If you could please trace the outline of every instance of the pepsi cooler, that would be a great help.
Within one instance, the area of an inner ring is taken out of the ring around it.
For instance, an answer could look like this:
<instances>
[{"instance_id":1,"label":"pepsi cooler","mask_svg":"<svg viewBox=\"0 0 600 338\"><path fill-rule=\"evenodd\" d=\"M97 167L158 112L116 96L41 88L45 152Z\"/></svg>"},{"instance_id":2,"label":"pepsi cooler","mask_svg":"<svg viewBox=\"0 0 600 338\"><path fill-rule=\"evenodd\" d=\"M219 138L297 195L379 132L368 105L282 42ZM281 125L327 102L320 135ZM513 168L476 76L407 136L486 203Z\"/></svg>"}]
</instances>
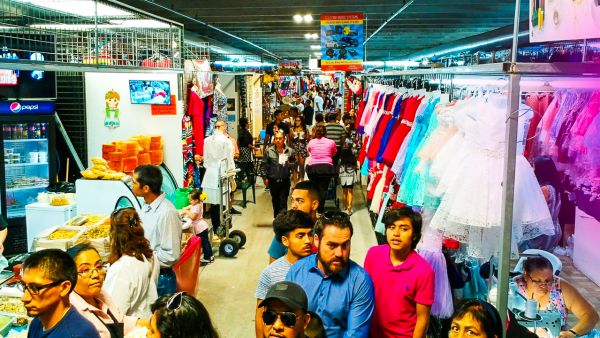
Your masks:
<instances>
[{"instance_id":1,"label":"pepsi cooler","mask_svg":"<svg viewBox=\"0 0 600 338\"><path fill-rule=\"evenodd\" d=\"M38 193L47 191L49 184L56 181L57 166L56 159L55 105L53 101L40 101L10 100L0 102L0 126L2 130L2 138L0 138L0 146L3 150L0 155L3 165L0 171L0 202L1 212L8 222L8 236L4 244L6 255L28 252L27 241L27 232L25 218L25 206L36 202Z\"/></svg>"}]
</instances>

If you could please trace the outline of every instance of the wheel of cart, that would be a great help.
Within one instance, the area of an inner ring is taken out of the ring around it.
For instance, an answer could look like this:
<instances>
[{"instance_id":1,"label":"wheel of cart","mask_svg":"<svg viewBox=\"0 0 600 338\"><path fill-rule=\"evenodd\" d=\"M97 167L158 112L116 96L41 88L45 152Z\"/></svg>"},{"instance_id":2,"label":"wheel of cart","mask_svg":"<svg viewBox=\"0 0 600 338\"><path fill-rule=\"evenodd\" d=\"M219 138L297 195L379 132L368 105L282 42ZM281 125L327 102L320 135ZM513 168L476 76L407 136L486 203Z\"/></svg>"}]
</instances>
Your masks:
<instances>
[{"instance_id":1,"label":"wheel of cart","mask_svg":"<svg viewBox=\"0 0 600 338\"><path fill-rule=\"evenodd\" d=\"M234 230L229 233L229 238L232 239L237 242L240 248L241 248L245 245L246 241L246 236L244 232L240 230Z\"/></svg>"}]
</instances>

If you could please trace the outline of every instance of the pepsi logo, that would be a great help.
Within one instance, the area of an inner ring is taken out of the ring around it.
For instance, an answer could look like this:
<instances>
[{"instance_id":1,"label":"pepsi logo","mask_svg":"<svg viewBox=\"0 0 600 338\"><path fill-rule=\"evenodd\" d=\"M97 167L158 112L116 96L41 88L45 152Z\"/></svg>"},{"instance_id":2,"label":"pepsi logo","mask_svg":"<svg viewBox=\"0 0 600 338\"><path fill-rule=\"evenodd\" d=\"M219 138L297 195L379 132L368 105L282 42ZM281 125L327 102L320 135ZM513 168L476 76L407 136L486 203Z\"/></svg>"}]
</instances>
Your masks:
<instances>
[{"instance_id":1,"label":"pepsi logo","mask_svg":"<svg viewBox=\"0 0 600 338\"><path fill-rule=\"evenodd\" d=\"M10 111L16 113L20 112L22 109L22 107L20 103L18 102L14 102L10 104Z\"/></svg>"}]
</instances>

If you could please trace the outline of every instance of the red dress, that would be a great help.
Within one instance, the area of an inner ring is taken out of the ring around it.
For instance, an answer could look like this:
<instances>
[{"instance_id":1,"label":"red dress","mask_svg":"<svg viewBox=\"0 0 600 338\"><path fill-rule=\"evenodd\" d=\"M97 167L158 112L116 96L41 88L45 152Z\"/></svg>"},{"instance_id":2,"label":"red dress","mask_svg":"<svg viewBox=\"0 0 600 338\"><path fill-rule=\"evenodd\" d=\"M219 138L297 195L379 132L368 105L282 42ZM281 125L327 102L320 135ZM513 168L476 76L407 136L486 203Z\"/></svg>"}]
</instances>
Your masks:
<instances>
[{"instance_id":1,"label":"red dress","mask_svg":"<svg viewBox=\"0 0 600 338\"><path fill-rule=\"evenodd\" d=\"M394 95L388 95L385 99L384 115L380 119L377 124L367 152L367 157L371 160L375 160L379 149L381 145L383 135L384 135L386 127L391 118L392 118L391 111L396 100ZM370 118L376 118L375 115Z\"/></svg>"},{"instance_id":2,"label":"red dress","mask_svg":"<svg viewBox=\"0 0 600 338\"><path fill-rule=\"evenodd\" d=\"M392 167L396 157L406 137L412 128L412 126L416 113L421 102L424 97L416 98L418 97L412 97L408 99L408 101L403 113L400 115L401 122L400 126L394 130L387 144L386 149L383 155L383 163L389 167Z\"/></svg>"}]
</instances>

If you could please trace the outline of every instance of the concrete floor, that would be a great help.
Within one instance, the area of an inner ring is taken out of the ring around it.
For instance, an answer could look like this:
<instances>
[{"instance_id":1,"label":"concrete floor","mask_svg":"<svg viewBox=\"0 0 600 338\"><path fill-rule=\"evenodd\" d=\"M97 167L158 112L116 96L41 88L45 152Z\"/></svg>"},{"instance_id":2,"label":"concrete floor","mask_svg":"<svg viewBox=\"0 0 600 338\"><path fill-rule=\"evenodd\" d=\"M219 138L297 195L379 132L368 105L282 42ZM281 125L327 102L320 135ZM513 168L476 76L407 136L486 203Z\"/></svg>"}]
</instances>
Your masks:
<instances>
[{"instance_id":1,"label":"concrete floor","mask_svg":"<svg viewBox=\"0 0 600 338\"><path fill-rule=\"evenodd\" d=\"M258 182L257 188L256 204L248 203L246 209L241 208L241 195L236 195L235 207L244 213L240 216L234 216L233 228L243 230L247 237L247 243L234 258L217 257L214 263L201 268L196 294L208 310L215 325L222 338L233 338L254 337L254 318L256 302L254 294L259 275L268 262L267 250L272 238L272 209L269 192L264 190L264 186ZM354 234L352 240L351 259L362 265L368 248L377 244L365 204L364 196L357 187L354 194L354 213L351 218L354 226ZM584 296L596 309L600 309L600 288L574 268L569 257L561 257L565 266L561 275L577 287ZM329 200L327 206L333 206Z\"/></svg>"}]
</instances>

